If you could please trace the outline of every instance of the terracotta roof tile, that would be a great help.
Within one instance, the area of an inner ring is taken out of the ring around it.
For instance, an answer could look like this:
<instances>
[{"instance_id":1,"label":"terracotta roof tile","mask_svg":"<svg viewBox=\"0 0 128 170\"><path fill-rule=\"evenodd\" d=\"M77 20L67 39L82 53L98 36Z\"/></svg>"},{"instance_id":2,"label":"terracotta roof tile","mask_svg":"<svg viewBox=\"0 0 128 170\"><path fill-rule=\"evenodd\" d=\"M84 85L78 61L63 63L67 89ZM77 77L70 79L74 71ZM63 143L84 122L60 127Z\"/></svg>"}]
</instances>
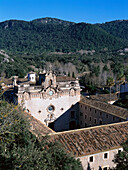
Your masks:
<instances>
[{"instance_id":1,"label":"terracotta roof tile","mask_svg":"<svg viewBox=\"0 0 128 170\"><path fill-rule=\"evenodd\" d=\"M42 136L46 135L50 133L53 133L54 131L41 122L37 119L30 115L29 113L25 112L25 113L28 117L30 121L31 129L30 129L32 132L33 133L38 136L38 135L42 135Z\"/></svg>"},{"instance_id":2,"label":"terracotta roof tile","mask_svg":"<svg viewBox=\"0 0 128 170\"><path fill-rule=\"evenodd\" d=\"M71 77L65 76L57 76L57 82L70 81L75 81L76 79Z\"/></svg>"},{"instance_id":3,"label":"terracotta roof tile","mask_svg":"<svg viewBox=\"0 0 128 170\"><path fill-rule=\"evenodd\" d=\"M100 94L96 95L91 95L90 98L93 99L101 101L106 102L110 101L110 94ZM115 101L118 100L117 94L113 93L112 95L111 93L111 101Z\"/></svg>"},{"instance_id":4,"label":"terracotta roof tile","mask_svg":"<svg viewBox=\"0 0 128 170\"><path fill-rule=\"evenodd\" d=\"M117 123L109 125L104 125L95 127L87 128L76 130L71 131L61 132L54 134L50 134L51 136L51 140L60 141L58 142L62 143L67 150L68 152L72 152L74 156L78 157L92 154L104 151L110 150L115 148L119 148L123 142L127 139L128 133L128 120L127 122Z\"/></svg>"}]
</instances>

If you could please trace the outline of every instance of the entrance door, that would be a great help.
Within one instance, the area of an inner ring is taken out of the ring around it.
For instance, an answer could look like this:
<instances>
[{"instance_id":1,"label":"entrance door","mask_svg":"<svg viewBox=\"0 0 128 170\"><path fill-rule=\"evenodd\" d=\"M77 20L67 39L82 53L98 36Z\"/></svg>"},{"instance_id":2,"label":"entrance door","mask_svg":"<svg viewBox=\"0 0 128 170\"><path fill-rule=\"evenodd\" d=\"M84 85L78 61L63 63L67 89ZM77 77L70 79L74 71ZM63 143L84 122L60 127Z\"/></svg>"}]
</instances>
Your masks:
<instances>
[{"instance_id":1,"label":"entrance door","mask_svg":"<svg viewBox=\"0 0 128 170\"><path fill-rule=\"evenodd\" d=\"M69 129L71 130L76 129L76 121L71 121L69 124Z\"/></svg>"}]
</instances>

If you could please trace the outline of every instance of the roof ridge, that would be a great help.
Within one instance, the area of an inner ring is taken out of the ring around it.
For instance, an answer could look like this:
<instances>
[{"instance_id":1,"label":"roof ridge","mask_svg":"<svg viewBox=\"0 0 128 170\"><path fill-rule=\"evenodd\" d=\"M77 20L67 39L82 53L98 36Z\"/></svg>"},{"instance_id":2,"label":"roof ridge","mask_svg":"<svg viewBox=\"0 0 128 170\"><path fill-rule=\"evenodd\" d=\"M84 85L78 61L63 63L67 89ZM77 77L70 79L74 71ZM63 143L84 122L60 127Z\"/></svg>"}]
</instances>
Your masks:
<instances>
[{"instance_id":1,"label":"roof ridge","mask_svg":"<svg viewBox=\"0 0 128 170\"><path fill-rule=\"evenodd\" d=\"M61 132L49 133L50 136L55 135L63 134L68 133L81 131L95 129L96 128L100 128L105 127L112 126L116 125L114 126L121 124L119 125L126 124L128 123L128 121L124 121L124 122L115 123L103 125L90 127L86 128L77 129L73 130L65 131Z\"/></svg>"}]
</instances>

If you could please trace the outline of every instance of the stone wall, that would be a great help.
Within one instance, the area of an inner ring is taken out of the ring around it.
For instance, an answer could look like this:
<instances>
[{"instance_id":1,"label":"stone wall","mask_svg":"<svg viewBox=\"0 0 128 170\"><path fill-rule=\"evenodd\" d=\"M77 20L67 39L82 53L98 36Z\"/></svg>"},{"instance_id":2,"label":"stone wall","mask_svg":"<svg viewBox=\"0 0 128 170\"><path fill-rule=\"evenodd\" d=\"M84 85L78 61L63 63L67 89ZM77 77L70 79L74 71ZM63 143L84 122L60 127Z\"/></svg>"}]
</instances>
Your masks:
<instances>
[{"instance_id":1,"label":"stone wall","mask_svg":"<svg viewBox=\"0 0 128 170\"><path fill-rule=\"evenodd\" d=\"M115 123L117 122L124 121L124 119L121 119L121 118L106 112L92 106L87 105L89 104L83 103L79 103L79 124L81 128L93 126L105 124Z\"/></svg>"},{"instance_id":2,"label":"stone wall","mask_svg":"<svg viewBox=\"0 0 128 170\"><path fill-rule=\"evenodd\" d=\"M86 156L80 157L79 158L82 164L84 170L90 169L93 170L106 170L115 166L115 165L112 161L114 158L115 154L117 154L119 150L122 150L122 148L117 148L119 149L115 149L107 151L94 154ZM104 157L107 156L107 158Z\"/></svg>"}]
</instances>

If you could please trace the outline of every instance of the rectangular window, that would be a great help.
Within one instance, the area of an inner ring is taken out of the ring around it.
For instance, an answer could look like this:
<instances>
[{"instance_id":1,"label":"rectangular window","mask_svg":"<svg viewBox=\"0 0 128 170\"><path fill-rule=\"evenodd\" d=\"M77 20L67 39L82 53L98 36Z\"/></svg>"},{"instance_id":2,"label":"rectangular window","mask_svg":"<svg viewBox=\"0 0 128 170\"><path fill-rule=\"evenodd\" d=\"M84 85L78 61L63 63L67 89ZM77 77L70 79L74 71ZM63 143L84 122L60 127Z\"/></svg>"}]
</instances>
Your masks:
<instances>
[{"instance_id":1,"label":"rectangular window","mask_svg":"<svg viewBox=\"0 0 128 170\"><path fill-rule=\"evenodd\" d=\"M107 167L105 167L101 169L105 170L109 170L108 169Z\"/></svg>"},{"instance_id":2,"label":"rectangular window","mask_svg":"<svg viewBox=\"0 0 128 170\"><path fill-rule=\"evenodd\" d=\"M104 159L108 159L108 153L104 153Z\"/></svg>"},{"instance_id":3,"label":"rectangular window","mask_svg":"<svg viewBox=\"0 0 128 170\"><path fill-rule=\"evenodd\" d=\"M102 116L102 112L100 112L100 116Z\"/></svg>"},{"instance_id":4,"label":"rectangular window","mask_svg":"<svg viewBox=\"0 0 128 170\"><path fill-rule=\"evenodd\" d=\"M97 119L95 117L94 121L95 125L97 123Z\"/></svg>"},{"instance_id":5,"label":"rectangular window","mask_svg":"<svg viewBox=\"0 0 128 170\"><path fill-rule=\"evenodd\" d=\"M89 158L89 162L93 162L94 161L93 156L90 156Z\"/></svg>"},{"instance_id":6,"label":"rectangular window","mask_svg":"<svg viewBox=\"0 0 128 170\"><path fill-rule=\"evenodd\" d=\"M92 119L92 117L90 117L90 122Z\"/></svg>"},{"instance_id":7,"label":"rectangular window","mask_svg":"<svg viewBox=\"0 0 128 170\"><path fill-rule=\"evenodd\" d=\"M87 124L85 122L85 127L87 127Z\"/></svg>"},{"instance_id":8,"label":"rectangular window","mask_svg":"<svg viewBox=\"0 0 128 170\"><path fill-rule=\"evenodd\" d=\"M102 124L102 120L101 119L99 123L100 123L101 126Z\"/></svg>"},{"instance_id":9,"label":"rectangular window","mask_svg":"<svg viewBox=\"0 0 128 170\"><path fill-rule=\"evenodd\" d=\"M91 107L90 110L91 112Z\"/></svg>"},{"instance_id":10,"label":"rectangular window","mask_svg":"<svg viewBox=\"0 0 128 170\"><path fill-rule=\"evenodd\" d=\"M122 151L120 148L118 151L118 153L119 155Z\"/></svg>"},{"instance_id":11,"label":"rectangular window","mask_svg":"<svg viewBox=\"0 0 128 170\"><path fill-rule=\"evenodd\" d=\"M85 120L87 117L87 115L85 115Z\"/></svg>"},{"instance_id":12,"label":"rectangular window","mask_svg":"<svg viewBox=\"0 0 128 170\"><path fill-rule=\"evenodd\" d=\"M115 118L113 115L113 120L114 122Z\"/></svg>"},{"instance_id":13,"label":"rectangular window","mask_svg":"<svg viewBox=\"0 0 128 170\"><path fill-rule=\"evenodd\" d=\"M96 114L96 109L95 112Z\"/></svg>"},{"instance_id":14,"label":"rectangular window","mask_svg":"<svg viewBox=\"0 0 128 170\"><path fill-rule=\"evenodd\" d=\"M106 118L108 118L108 114L106 114Z\"/></svg>"},{"instance_id":15,"label":"rectangular window","mask_svg":"<svg viewBox=\"0 0 128 170\"><path fill-rule=\"evenodd\" d=\"M87 109L86 105L85 108L86 109Z\"/></svg>"},{"instance_id":16,"label":"rectangular window","mask_svg":"<svg viewBox=\"0 0 128 170\"><path fill-rule=\"evenodd\" d=\"M80 112L80 116L83 116L83 114L84 113Z\"/></svg>"},{"instance_id":17,"label":"rectangular window","mask_svg":"<svg viewBox=\"0 0 128 170\"><path fill-rule=\"evenodd\" d=\"M74 110L73 112L72 110L70 114L71 118L74 118L75 114Z\"/></svg>"}]
</instances>

